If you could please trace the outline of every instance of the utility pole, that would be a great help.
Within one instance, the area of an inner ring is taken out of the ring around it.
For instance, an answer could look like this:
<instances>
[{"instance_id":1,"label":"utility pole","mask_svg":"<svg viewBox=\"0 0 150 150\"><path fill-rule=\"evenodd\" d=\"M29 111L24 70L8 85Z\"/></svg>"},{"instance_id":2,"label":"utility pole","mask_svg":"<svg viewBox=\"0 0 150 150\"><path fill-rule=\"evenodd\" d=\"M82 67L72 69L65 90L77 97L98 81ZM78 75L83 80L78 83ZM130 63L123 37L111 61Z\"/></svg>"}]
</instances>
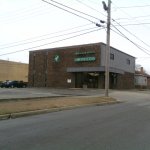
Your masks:
<instances>
[{"instance_id":1,"label":"utility pole","mask_svg":"<svg viewBox=\"0 0 150 150\"><path fill-rule=\"evenodd\" d=\"M107 11L107 37L105 55L105 96L108 97L109 97L109 69L110 55L110 28L111 20L110 22L111 18L111 0L108 0L108 5L107 7L104 1L102 2L103 4L104 10Z\"/></svg>"}]
</instances>

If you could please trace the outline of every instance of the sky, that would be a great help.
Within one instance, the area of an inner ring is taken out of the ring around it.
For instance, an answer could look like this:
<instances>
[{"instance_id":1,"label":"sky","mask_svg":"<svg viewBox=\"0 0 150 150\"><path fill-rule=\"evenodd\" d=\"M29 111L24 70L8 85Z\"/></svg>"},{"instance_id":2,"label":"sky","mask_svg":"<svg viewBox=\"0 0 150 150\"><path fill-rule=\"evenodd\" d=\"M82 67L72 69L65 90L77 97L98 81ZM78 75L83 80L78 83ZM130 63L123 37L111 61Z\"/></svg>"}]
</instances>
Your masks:
<instances>
[{"instance_id":1,"label":"sky","mask_svg":"<svg viewBox=\"0 0 150 150\"><path fill-rule=\"evenodd\" d=\"M107 12L103 9L102 0L44 0L48 2L48 3L41 0L0 0L0 59L19 62L25 63L29 63L29 51L41 49L75 45L93 43L102 42L106 43L106 23L100 23L100 20L107 21ZM111 30L110 45L120 50L121 51L136 57L136 63L144 67L145 71L150 74L150 44L149 40L150 30L150 0L112 0L111 7ZM100 24L102 26L97 28L96 23ZM58 5L57 1L58 2L64 5ZM109 2L105 0L106 4ZM70 7L74 9L66 8ZM61 10L63 9L68 11Z\"/></svg>"}]
</instances>

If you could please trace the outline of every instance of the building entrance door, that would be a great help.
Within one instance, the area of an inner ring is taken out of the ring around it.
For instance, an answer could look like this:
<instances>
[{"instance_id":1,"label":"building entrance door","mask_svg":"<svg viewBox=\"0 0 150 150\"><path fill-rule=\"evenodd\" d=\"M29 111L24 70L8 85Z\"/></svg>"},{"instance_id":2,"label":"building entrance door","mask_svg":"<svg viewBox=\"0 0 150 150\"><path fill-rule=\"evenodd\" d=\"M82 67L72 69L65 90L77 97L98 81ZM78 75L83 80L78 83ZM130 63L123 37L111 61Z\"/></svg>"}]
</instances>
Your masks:
<instances>
[{"instance_id":1,"label":"building entrance door","mask_svg":"<svg viewBox=\"0 0 150 150\"><path fill-rule=\"evenodd\" d=\"M89 73L86 72L82 73L76 73L75 76L75 87L77 88L81 88L85 87L90 88L98 88L99 73L91 72Z\"/></svg>"}]
</instances>

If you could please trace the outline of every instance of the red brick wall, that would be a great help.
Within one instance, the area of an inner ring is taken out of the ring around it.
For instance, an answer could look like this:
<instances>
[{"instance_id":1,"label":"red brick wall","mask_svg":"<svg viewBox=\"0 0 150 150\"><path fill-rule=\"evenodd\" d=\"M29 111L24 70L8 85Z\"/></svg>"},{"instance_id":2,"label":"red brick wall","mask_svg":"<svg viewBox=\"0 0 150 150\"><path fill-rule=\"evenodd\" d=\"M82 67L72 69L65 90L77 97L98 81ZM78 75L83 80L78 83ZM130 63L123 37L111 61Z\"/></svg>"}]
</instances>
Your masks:
<instances>
[{"instance_id":1,"label":"red brick wall","mask_svg":"<svg viewBox=\"0 0 150 150\"><path fill-rule=\"evenodd\" d=\"M134 87L134 74L125 72L124 74L118 74L117 85L117 87L115 88L120 89L133 89Z\"/></svg>"},{"instance_id":2,"label":"red brick wall","mask_svg":"<svg viewBox=\"0 0 150 150\"><path fill-rule=\"evenodd\" d=\"M30 60L29 71L29 86L41 87L45 86L45 80L46 64L46 53L43 51L44 52L40 51L36 53L30 53L30 57L29 62Z\"/></svg>"},{"instance_id":3,"label":"red brick wall","mask_svg":"<svg viewBox=\"0 0 150 150\"><path fill-rule=\"evenodd\" d=\"M30 52L29 63L29 86L36 87L60 87L71 88L75 87L75 77L73 73L68 73L67 70L68 67L99 67L100 65L100 45L96 44L98 45L89 45L69 47L56 49L43 50ZM117 79L117 83L116 88L119 89L129 89L134 88L134 74L130 73L129 73L122 74L118 74ZM75 62L74 59L78 56L74 53L78 51L82 52L93 51L96 53L91 55L96 56L96 60L91 62ZM60 61L56 62L55 63L54 58L55 54L60 56ZM67 79L71 79L71 83L67 83ZM100 88L104 88L104 85L101 85ZM100 82L99 84L103 84L104 82Z\"/></svg>"},{"instance_id":4,"label":"red brick wall","mask_svg":"<svg viewBox=\"0 0 150 150\"><path fill-rule=\"evenodd\" d=\"M74 75L71 73L67 73L67 68L70 67L96 67L100 66L100 45L88 45L86 46L81 46L66 48L57 49L47 50L38 51L30 52L29 67L29 86L42 87L46 86L51 87L75 87ZM91 54L95 57L96 57L96 60L91 62L75 62L74 59L78 56L74 53L78 51L81 52L95 51L95 54ZM60 60L59 62L55 62L54 59L55 54L60 56ZM67 83L67 79L71 79L72 82L71 83ZM46 69L47 71L47 76L46 73Z\"/></svg>"}]
</instances>

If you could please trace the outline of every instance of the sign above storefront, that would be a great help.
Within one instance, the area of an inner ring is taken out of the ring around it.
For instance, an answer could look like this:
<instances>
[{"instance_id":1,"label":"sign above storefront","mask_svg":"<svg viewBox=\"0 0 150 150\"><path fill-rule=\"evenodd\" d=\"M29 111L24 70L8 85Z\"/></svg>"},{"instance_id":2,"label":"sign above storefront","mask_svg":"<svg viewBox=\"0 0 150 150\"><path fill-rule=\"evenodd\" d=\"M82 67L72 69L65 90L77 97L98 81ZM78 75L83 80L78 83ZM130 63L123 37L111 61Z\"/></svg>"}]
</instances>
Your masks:
<instances>
[{"instance_id":1,"label":"sign above storefront","mask_svg":"<svg viewBox=\"0 0 150 150\"><path fill-rule=\"evenodd\" d=\"M77 51L76 53L75 51L76 58L74 58L74 61L77 62L91 62L96 60L95 53L95 51Z\"/></svg>"},{"instance_id":2,"label":"sign above storefront","mask_svg":"<svg viewBox=\"0 0 150 150\"><path fill-rule=\"evenodd\" d=\"M74 61L77 62L84 62L95 61L97 59L94 57L82 57L78 58L75 58Z\"/></svg>"},{"instance_id":3,"label":"sign above storefront","mask_svg":"<svg viewBox=\"0 0 150 150\"><path fill-rule=\"evenodd\" d=\"M82 51L84 52L80 51L78 51L74 54L77 55L82 55L95 54L95 52L93 51Z\"/></svg>"}]
</instances>

